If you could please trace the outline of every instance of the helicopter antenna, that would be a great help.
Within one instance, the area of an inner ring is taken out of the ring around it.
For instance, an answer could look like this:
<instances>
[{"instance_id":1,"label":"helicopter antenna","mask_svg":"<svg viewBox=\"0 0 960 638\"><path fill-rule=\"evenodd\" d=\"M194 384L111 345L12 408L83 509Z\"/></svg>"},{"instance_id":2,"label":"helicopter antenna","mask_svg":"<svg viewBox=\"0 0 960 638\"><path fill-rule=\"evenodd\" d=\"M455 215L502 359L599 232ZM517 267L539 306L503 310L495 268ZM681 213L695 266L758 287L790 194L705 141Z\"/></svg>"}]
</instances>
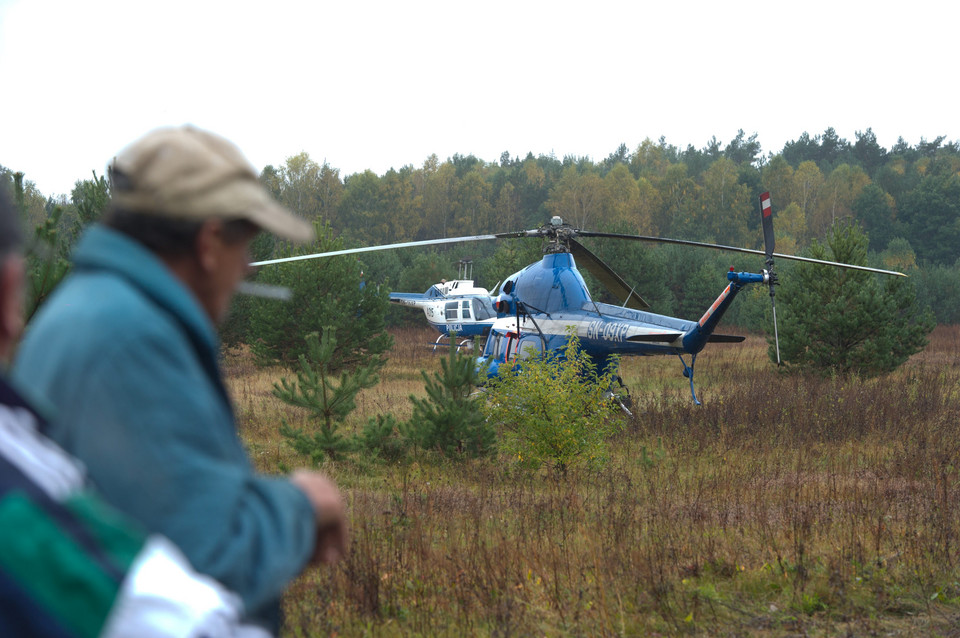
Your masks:
<instances>
[{"instance_id":1,"label":"helicopter antenna","mask_svg":"<svg viewBox=\"0 0 960 638\"><path fill-rule=\"evenodd\" d=\"M472 279L472 260L464 258L458 262L458 278L462 280L468 280Z\"/></svg>"},{"instance_id":2,"label":"helicopter antenna","mask_svg":"<svg viewBox=\"0 0 960 638\"><path fill-rule=\"evenodd\" d=\"M765 192L760 195L761 223L763 232L766 263L766 275L769 285L769 295L771 300L777 361L777 366L781 365L775 301L775 286L778 282L774 269L774 261L773 256L775 248L775 238L773 229L772 210L769 192Z\"/></svg>"},{"instance_id":3,"label":"helicopter antenna","mask_svg":"<svg viewBox=\"0 0 960 638\"><path fill-rule=\"evenodd\" d=\"M591 298L591 302L593 303L594 308L598 315L602 317L603 315L598 305L597 304L596 300L595 300Z\"/></svg>"}]
</instances>

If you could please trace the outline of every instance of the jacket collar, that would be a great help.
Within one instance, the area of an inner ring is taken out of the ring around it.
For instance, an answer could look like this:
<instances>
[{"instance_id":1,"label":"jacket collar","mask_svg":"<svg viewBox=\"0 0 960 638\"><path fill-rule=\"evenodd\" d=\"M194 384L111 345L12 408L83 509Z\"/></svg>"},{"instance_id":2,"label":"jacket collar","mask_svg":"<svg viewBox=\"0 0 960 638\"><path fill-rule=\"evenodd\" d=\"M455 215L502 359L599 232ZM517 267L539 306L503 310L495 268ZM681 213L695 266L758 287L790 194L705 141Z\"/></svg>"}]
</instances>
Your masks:
<instances>
[{"instance_id":1,"label":"jacket collar","mask_svg":"<svg viewBox=\"0 0 960 638\"><path fill-rule=\"evenodd\" d=\"M161 308L176 318L185 328L195 346L209 352L215 357L219 342L214 326L194 295L170 270L167 266L148 249L123 234L101 225L95 225L88 230L78 243L71 258L77 271L107 271L125 279Z\"/></svg>"}]
</instances>

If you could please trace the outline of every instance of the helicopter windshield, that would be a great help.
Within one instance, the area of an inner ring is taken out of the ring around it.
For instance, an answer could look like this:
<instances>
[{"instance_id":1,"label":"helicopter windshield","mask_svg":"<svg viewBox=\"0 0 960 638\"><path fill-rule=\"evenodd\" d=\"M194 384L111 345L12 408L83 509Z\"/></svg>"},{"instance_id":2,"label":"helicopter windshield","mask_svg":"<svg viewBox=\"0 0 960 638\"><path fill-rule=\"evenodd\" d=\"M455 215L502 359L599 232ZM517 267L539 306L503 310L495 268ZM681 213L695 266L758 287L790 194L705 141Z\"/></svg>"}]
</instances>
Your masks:
<instances>
[{"instance_id":1,"label":"helicopter windshield","mask_svg":"<svg viewBox=\"0 0 960 638\"><path fill-rule=\"evenodd\" d=\"M479 321L491 318L496 316L496 312L493 306L492 299L483 297L485 298L475 298L473 301L473 308L474 318Z\"/></svg>"}]
</instances>

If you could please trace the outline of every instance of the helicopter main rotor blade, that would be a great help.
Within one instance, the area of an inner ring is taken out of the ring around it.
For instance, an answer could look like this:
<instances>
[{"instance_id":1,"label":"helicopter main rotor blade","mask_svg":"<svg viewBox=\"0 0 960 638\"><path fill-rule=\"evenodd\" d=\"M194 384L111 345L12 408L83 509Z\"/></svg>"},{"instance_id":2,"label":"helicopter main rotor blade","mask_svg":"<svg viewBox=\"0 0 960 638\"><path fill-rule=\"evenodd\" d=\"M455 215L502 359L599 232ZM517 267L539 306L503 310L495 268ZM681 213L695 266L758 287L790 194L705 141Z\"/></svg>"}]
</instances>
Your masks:
<instances>
[{"instance_id":1,"label":"helicopter main rotor blade","mask_svg":"<svg viewBox=\"0 0 960 638\"><path fill-rule=\"evenodd\" d=\"M251 263L250 266L262 266L311 259L329 257L384 250L420 246L427 246L451 243L480 241L497 239L499 235L479 235L398 243L392 244L357 248L334 251L267 260Z\"/></svg>"},{"instance_id":2,"label":"helicopter main rotor blade","mask_svg":"<svg viewBox=\"0 0 960 638\"><path fill-rule=\"evenodd\" d=\"M570 250L576 261L595 277L612 293L619 298L625 307L640 310L646 310L650 307L620 276L589 250L577 241L570 239L568 243Z\"/></svg>"},{"instance_id":3,"label":"helicopter main rotor blade","mask_svg":"<svg viewBox=\"0 0 960 638\"><path fill-rule=\"evenodd\" d=\"M579 236L590 237L611 238L654 243L661 243L709 248L718 250L766 256L765 251L701 242L648 236L632 235L587 231L579 231ZM904 273L894 271L837 262L777 253L772 253L772 256L777 258L871 272L894 276L907 277Z\"/></svg>"}]
</instances>

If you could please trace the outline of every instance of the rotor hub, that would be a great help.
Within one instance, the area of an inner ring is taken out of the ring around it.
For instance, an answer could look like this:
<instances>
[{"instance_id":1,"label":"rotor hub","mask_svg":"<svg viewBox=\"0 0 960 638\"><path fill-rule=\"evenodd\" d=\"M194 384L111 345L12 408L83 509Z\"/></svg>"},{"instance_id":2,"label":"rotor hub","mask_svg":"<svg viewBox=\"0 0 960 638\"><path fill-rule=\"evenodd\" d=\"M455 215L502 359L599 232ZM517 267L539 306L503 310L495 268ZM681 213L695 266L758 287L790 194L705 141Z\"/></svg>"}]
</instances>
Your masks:
<instances>
[{"instance_id":1,"label":"rotor hub","mask_svg":"<svg viewBox=\"0 0 960 638\"><path fill-rule=\"evenodd\" d=\"M575 237L579 231L569 224L563 222L559 216L553 216L549 224L542 226L538 229L538 234L546 240L543 249L543 254L570 253L569 241Z\"/></svg>"}]
</instances>

